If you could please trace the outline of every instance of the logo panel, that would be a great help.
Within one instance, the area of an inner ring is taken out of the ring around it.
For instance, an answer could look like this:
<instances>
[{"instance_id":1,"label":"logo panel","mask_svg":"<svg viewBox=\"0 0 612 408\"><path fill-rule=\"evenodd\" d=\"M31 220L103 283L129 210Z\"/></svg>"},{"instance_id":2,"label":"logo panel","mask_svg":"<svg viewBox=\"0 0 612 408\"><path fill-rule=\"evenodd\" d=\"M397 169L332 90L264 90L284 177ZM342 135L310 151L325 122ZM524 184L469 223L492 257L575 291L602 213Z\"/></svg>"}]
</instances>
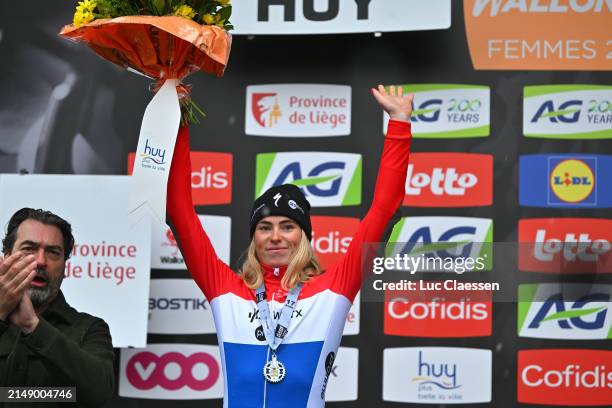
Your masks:
<instances>
[{"instance_id":1,"label":"logo panel","mask_svg":"<svg viewBox=\"0 0 612 408\"><path fill-rule=\"evenodd\" d=\"M227 204L231 203L232 197L232 154L228 153L208 152L190 152L191 168L192 199L194 205L208 205ZM128 174L132 174L135 153L130 153L128 157Z\"/></svg>"},{"instance_id":2,"label":"logo panel","mask_svg":"<svg viewBox=\"0 0 612 408\"><path fill-rule=\"evenodd\" d=\"M572 349L551 349L545 350L523 350L518 352L518 382L517 395L519 403L552 405L561 406L612 406L612 351Z\"/></svg>"},{"instance_id":3,"label":"logo panel","mask_svg":"<svg viewBox=\"0 0 612 408\"><path fill-rule=\"evenodd\" d=\"M612 7L608 1L599 0L581 1L526 1L504 0L467 0L463 2L467 38L472 62L475 69L491 70L575 70L579 71L612 70L612 60L610 56L610 38L612 38L612 29L609 23Z\"/></svg>"},{"instance_id":4,"label":"logo panel","mask_svg":"<svg viewBox=\"0 0 612 408\"><path fill-rule=\"evenodd\" d=\"M288 183L293 184L299 187L313 207L359 205L361 201L362 158L360 154L321 152L289 152L285 153L265 153L257 155L256 184L255 192L257 198L270 187Z\"/></svg>"},{"instance_id":5,"label":"logo panel","mask_svg":"<svg viewBox=\"0 0 612 408\"><path fill-rule=\"evenodd\" d=\"M606 219L574 218L544 218L542 219L527 219L519 220L519 269L523 271L540 272L573 273L579 274L586 273L612 273L612 220Z\"/></svg>"},{"instance_id":6,"label":"logo panel","mask_svg":"<svg viewBox=\"0 0 612 408\"><path fill-rule=\"evenodd\" d=\"M347 315L345 324L343 332L343 335L358 335L360 331L360 292L358 292L349 311Z\"/></svg>"},{"instance_id":7,"label":"logo panel","mask_svg":"<svg viewBox=\"0 0 612 408\"><path fill-rule=\"evenodd\" d=\"M166 226L161 226L152 230L151 253L151 267L155 269L186 270L186 267L184 259L180 251L176 240L170 228ZM230 259L231 225L231 218L223 216L197 215L204 229L207 233L218 257L228 265Z\"/></svg>"},{"instance_id":8,"label":"logo panel","mask_svg":"<svg viewBox=\"0 0 612 408\"><path fill-rule=\"evenodd\" d=\"M223 397L223 377L221 369L221 362L218 347L193 344L152 344L143 349L121 349L119 396L135 398L173 400L209 399Z\"/></svg>"},{"instance_id":9,"label":"logo panel","mask_svg":"<svg viewBox=\"0 0 612 408\"><path fill-rule=\"evenodd\" d=\"M246 135L297 137L341 136L350 134L351 108L351 86L337 85L309 84L274 84L272 85L253 85L247 87L245 130Z\"/></svg>"},{"instance_id":10,"label":"logo panel","mask_svg":"<svg viewBox=\"0 0 612 408\"><path fill-rule=\"evenodd\" d=\"M325 400L329 402L338 401L353 401L358 399L358 368L359 350L356 348L340 347L337 354L332 359L330 355L328 361L331 363L325 368L329 368L326 386L324 390Z\"/></svg>"},{"instance_id":11,"label":"logo panel","mask_svg":"<svg viewBox=\"0 0 612 408\"><path fill-rule=\"evenodd\" d=\"M403 205L417 207L451 207L488 206L492 204L493 196L493 155L465 153L411 153L406 182L406 194Z\"/></svg>"},{"instance_id":12,"label":"logo panel","mask_svg":"<svg viewBox=\"0 0 612 408\"><path fill-rule=\"evenodd\" d=\"M360 222L359 218L345 217L317 216L311 216L312 230L312 238L311 243L323 269L327 269L335 264L346 252L359 226Z\"/></svg>"},{"instance_id":13,"label":"logo panel","mask_svg":"<svg viewBox=\"0 0 612 408\"><path fill-rule=\"evenodd\" d=\"M612 138L612 86L584 85L555 85L553 86L529 86L524 88L523 117L523 133L528 137L567 139L607 139Z\"/></svg>"},{"instance_id":14,"label":"logo panel","mask_svg":"<svg viewBox=\"0 0 612 408\"><path fill-rule=\"evenodd\" d=\"M526 337L556 339L605 339L612 338L612 314L608 311L611 307L612 285L570 284L529 284L519 285L518 326L518 333L520 337Z\"/></svg>"},{"instance_id":15,"label":"logo panel","mask_svg":"<svg viewBox=\"0 0 612 408\"><path fill-rule=\"evenodd\" d=\"M489 136L490 130L490 88L486 86L449 84L410 84L398 86L404 87L404 94L414 93L414 110L411 118L413 138L460 138ZM384 113L383 131L385 134L389 118L388 114Z\"/></svg>"},{"instance_id":16,"label":"logo panel","mask_svg":"<svg viewBox=\"0 0 612 408\"><path fill-rule=\"evenodd\" d=\"M209 304L199 288L192 279L152 279L150 285L148 333L159 334L201 334L216 333L211 309Z\"/></svg>"},{"instance_id":17,"label":"logo panel","mask_svg":"<svg viewBox=\"0 0 612 408\"><path fill-rule=\"evenodd\" d=\"M394 227L389 239L386 249L386 257L394 257L407 255L416 261L410 264L410 272L438 272L442 271L460 273L472 271L481 271L490 270L492 265L492 253L493 223L492 219L465 217L407 217L401 219ZM441 262L432 262L438 258Z\"/></svg>"},{"instance_id":18,"label":"logo panel","mask_svg":"<svg viewBox=\"0 0 612 408\"><path fill-rule=\"evenodd\" d=\"M606 155L556 154L552 155L524 155L519 158L519 204L525 206L567 208L607 208L612 207L612 156Z\"/></svg>"},{"instance_id":19,"label":"logo panel","mask_svg":"<svg viewBox=\"0 0 612 408\"><path fill-rule=\"evenodd\" d=\"M492 351L482 349L432 347L386 348L383 353L383 400L397 402L439 404L450 404L483 403L491 401L492 376Z\"/></svg>"},{"instance_id":20,"label":"logo panel","mask_svg":"<svg viewBox=\"0 0 612 408\"><path fill-rule=\"evenodd\" d=\"M467 337L490 336L492 328L492 292L480 293L475 294L468 292L442 290L427 294L407 291L389 291L385 292L384 329L384 334L389 335L420 337Z\"/></svg>"}]
</instances>

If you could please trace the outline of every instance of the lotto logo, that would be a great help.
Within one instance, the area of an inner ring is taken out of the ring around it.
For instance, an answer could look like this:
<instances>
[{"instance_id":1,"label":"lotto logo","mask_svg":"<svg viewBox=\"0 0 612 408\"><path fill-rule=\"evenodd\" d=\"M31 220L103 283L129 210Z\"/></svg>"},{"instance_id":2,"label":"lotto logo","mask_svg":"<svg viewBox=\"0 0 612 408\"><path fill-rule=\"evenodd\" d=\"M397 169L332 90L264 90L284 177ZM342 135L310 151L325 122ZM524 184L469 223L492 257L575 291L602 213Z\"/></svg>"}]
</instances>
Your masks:
<instances>
[{"instance_id":1,"label":"lotto logo","mask_svg":"<svg viewBox=\"0 0 612 408\"><path fill-rule=\"evenodd\" d=\"M412 153L408 170L406 184L406 194L403 204L407 206L428 207L450 207L487 206L492 204L493 196L493 155L458 153Z\"/></svg>"}]
</instances>

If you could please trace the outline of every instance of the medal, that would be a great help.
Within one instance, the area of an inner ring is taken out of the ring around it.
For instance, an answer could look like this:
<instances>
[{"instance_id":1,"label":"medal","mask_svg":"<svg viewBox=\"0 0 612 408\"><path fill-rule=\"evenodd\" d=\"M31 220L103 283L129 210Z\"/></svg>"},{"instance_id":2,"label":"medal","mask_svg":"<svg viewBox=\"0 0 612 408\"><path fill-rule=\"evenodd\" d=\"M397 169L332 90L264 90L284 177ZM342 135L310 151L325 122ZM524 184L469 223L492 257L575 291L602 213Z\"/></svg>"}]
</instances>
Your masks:
<instances>
[{"instance_id":1,"label":"medal","mask_svg":"<svg viewBox=\"0 0 612 408\"><path fill-rule=\"evenodd\" d=\"M272 359L264 365L263 372L265 379L269 382L273 383L277 383L283 380L286 374L286 370L283 364L279 361L278 361L275 353L272 354Z\"/></svg>"}]
</instances>

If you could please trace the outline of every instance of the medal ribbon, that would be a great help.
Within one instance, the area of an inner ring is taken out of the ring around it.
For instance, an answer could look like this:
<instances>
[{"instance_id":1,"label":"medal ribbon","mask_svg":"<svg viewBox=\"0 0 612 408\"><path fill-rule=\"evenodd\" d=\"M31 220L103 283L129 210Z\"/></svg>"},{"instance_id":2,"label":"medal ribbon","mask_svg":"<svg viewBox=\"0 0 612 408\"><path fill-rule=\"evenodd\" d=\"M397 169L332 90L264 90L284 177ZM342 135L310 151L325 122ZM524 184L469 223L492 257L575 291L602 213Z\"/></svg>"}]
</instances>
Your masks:
<instances>
[{"instance_id":1,"label":"medal ribbon","mask_svg":"<svg viewBox=\"0 0 612 408\"><path fill-rule=\"evenodd\" d=\"M302 283L298 283L295 288L288 292L287 296L275 328L273 329L274 325L266 299L265 286L263 282L256 290L256 301L259 314L259 318L262 323L264 334L266 341L274 352L280 345L288 332L288 327L302 287Z\"/></svg>"}]
</instances>

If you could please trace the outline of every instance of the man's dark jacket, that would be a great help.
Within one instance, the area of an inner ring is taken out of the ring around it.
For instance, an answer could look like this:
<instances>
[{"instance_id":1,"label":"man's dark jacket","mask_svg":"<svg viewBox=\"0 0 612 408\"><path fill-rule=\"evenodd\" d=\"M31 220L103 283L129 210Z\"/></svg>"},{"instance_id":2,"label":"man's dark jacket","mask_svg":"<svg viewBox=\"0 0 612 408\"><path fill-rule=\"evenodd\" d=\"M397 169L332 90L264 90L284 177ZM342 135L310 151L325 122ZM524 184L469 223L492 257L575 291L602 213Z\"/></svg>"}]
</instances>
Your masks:
<instances>
[{"instance_id":1,"label":"man's dark jacket","mask_svg":"<svg viewBox=\"0 0 612 408\"><path fill-rule=\"evenodd\" d=\"M108 325L101 319L77 311L68 305L61 291L39 318L40 322L36 329L28 335L22 335L20 329L6 321L0 320L0 386L76 387L77 404L71 403L71 407L99 407L111 397L114 390L114 353ZM23 408L30 404L18 403L0 403L0 407L7 408L13 406ZM43 403L45 408L65 405L57 403Z\"/></svg>"}]
</instances>

